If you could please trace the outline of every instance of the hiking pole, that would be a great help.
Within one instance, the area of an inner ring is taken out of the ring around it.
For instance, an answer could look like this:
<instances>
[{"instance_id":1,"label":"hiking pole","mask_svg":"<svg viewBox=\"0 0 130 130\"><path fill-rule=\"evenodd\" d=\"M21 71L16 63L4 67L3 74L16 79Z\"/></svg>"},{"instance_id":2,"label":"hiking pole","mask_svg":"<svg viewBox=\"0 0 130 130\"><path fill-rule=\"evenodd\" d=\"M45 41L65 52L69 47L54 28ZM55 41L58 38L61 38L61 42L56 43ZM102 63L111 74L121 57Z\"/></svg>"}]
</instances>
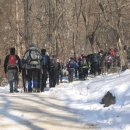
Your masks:
<instances>
[{"instance_id":1,"label":"hiking pole","mask_svg":"<svg viewBox=\"0 0 130 130\"><path fill-rule=\"evenodd\" d=\"M40 91L42 92L41 88L42 90L42 80L43 70L41 66L40 78Z\"/></svg>"},{"instance_id":2,"label":"hiking pole","mask_svg":"<svg viewBox=\"0 0 130 130\"><path fill-rule=\"evenodd\" d=\"M34 90L34 84L33 75L32 77L32 81L31 79L32 87L31 85L32 91L33 92L37 90Z\"/></svg>"},{"instance_id":3,"label":"hiking pole","mask_svg":"<svg viewBox=\"0 0 130 130\"><path fill-rule=\"evenodd\" d=\"M25 69L25 75L26 79L25 77L26 82L25 83L25 88L27 89L25 89L28 94L28 78L27 73L27 69Z\"/></svg>"}]
</instances>

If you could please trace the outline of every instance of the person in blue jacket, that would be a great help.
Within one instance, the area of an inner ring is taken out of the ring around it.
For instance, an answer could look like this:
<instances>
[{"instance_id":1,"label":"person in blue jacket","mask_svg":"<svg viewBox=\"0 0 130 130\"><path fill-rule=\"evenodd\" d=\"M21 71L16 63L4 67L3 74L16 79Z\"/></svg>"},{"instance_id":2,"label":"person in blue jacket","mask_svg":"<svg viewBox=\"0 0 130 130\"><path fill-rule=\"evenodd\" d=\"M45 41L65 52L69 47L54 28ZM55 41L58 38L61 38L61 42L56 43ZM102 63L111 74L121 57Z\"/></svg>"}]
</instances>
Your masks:
<instances>
[{"instance_id":1,"label":"person in blue jacket","mask_svg":"<svg viewBox=\"0 0 130 130\"><path fill-rule=\"evenodd\" d=\"M73 76L76 68L77 70L78 66L77 62L74 61L73 57L71 57L67 63L66 67L67 65L68 74L68 78L69 82L72 82L73 80Z\"/></svg>"}]
</instances>

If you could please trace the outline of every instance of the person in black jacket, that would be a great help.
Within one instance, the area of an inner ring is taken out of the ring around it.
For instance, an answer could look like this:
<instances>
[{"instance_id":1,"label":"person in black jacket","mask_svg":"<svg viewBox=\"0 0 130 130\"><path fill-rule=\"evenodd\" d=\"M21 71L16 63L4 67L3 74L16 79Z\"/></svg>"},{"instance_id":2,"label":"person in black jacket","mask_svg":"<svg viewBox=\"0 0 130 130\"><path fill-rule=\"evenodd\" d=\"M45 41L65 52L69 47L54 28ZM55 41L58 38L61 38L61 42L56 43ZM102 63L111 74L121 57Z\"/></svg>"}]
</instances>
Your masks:
<instances>
[{"instance_id":1,"label":"person in black jacket","mask_svg":"<svg viewBox=\"0 0 130 130\"><path fill-rule=\"evenodd\" d=\"M45 87L46 87L46 82L47 80L50 67L50 58L46 53L46 49L41 49L41 57L40 61L42 70L41 69L42 74L41 72L41 78L40 83L41 81L41 86L40 89L41 87L41 92L43 92Z\"/></svg>"},{"instance_id":2,"label":"person in black jacket","mask_svg":"<svg viewBox=\"0 0 130 130\"><path fill-rule=\"evenodd\" d=\"M21 63L19 56L15 54L15 48L10 48L10 54L6 56L4 63L4 71L9 83L10 87L10 91L11 93L16 92L18 92L17 87L18 89L18 78L19 74L21 71L21 65L20 61Z\"/></svg>"},{"instance_id":3,"label":"person in black jacket","mask_svg":"<svg viewBox=\"0 0 130 130\"><path fill-rule=\"evenodd\" d=\"M60 75L61 68L61 64L59 59L57 59L56 64L57 64L56 77L56 84L59 85Z\"/></svg>"},{"instance_id":4,"label":"person in black jacket","mask_svg":"<svg viewBox=\"0 0 130 130\"><path fill-rule=\"evenodd\" d=\"M51 88L56 86L57 80L57 76L58 66L57 59L55 55L53 55L50 57L50 61L49 74L49 87Z\"/></svg>"}]
</instances>

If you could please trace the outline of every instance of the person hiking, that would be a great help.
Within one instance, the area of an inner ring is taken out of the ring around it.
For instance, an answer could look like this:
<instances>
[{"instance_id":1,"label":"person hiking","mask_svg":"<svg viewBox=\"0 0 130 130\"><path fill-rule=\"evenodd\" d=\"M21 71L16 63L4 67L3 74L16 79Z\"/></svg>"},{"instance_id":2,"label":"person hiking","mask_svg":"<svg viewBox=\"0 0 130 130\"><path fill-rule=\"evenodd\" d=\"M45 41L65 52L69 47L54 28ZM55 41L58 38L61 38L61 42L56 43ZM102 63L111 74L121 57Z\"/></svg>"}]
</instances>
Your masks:
<instances>
[{"instance_id":1,"label":"person hiking","mask_svg":"<svg viewBox=\"0 0 130 130\"><path fill-rule=\"evenodd\" d=\"M90 63L88 58L86 57L88 56L83 56L82 61L82 72L83 70L82 76L82 80L85 80L86 79L88 75L88 71L90 67Z\"/></svg>"},{"instance_id":2,"label":"person hiking","mask_svg":"<svg viewBox=\"0 0 130 130\"><path fill-rule=\"evenodd\" d=\"M58 65L59 63L58 67L59 66L58 68L59 70L59 79L60 83L62 83L63 77L63 70L64 66L63 62L59 61Z\"/></svg>"},{"instance_id":3,"label":"person hiking","mask_svg":"<svg viewBox=\"0 0 130 130\"><path fill-rule=\"evenodd\" d=\"M71 82L73 81L73 75L75 71L75 68L78 68L78 64L74 61L73 57L70 57L69 61L68 61L66 66L68 71L68 81Z\"/></svg>"},{"instance_id":4,"label":"person hiking","mask_svg":"<svg viewBox=\"0 0 130 130\"><path fill-rule=\"evenodd\" d=\"M94 53L92 54L91 55L91 60L90 58L91 64L91 71L93 75L94 73L94 76L98 75L99 73L98 74L99 70L99 54L98 53Z\"/></svg>"},{"instance_id":5,"label":"person hiking","mask_svg":"<svg viewBox=\"0 0 130 130\"><path fill-rule=\"evenodd\" d=\"M45 87L46 87L46 83L48 76L50 65L50 58L46 53L46 49L41 49L41 56L40 60L41 66L41 92L43 92Z\"/></svg>"},{"instance_id":6,"label":"person hiking","mask_svg":"<svg viewBox=\"0 0 130 130\"><path fill-rule=\"evenodd\" d=\"M40 60L41 54L40 49L33 44L31 44L26 51L23 57L22 62L22 74L23 80L24 92L40 92L40 79L41 67Z\"/></svg>"},{"instance_id":7,"label":"person hiking","mask_svg":"<svg viewBox=\"0 0 130 130\"><path fill-rule=\"evenodd\" d=\"M57 72L58 68L57 57L54 55L53 54L50 58L50 62L49 73L49 87L51 88L56 86L57 78Z\"/></svg>"},{"instance_id":8,"label":"person hiking","mask_svg":"<svg viewBox=\"0 0 130 130\"><path fill-rule=\"evenodd\" d=\"M21 71L21 65L20 61L21 63L19 56L15 54L15 48L10 48L10 54L6 56L4 63L4 70L5 74L7 77L10 87L10 93L17 92L18 92L18 82L19 74Z\"/></svg>"}]
</instances>

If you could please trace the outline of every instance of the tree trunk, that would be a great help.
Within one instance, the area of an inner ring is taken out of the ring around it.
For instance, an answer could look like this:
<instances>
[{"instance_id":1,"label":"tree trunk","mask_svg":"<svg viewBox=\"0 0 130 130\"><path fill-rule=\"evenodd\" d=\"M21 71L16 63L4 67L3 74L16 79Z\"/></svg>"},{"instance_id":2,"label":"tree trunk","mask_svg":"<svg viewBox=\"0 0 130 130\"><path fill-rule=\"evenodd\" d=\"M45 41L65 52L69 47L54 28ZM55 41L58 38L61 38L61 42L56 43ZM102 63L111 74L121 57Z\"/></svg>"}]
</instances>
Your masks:
<instances>
[{"instance_id":1,"label":"tree trunk","mask_svg":"<svg viewBox=\"0 0 130 130\"><path fill-rule=\"evenodd\" d=\"M19 11L18 5L18 1L20 0L16 0L16 47L18 55L21 57L20 48L20 42L19 29L19 14L18 9Z\"/></svg>"},{"instance_id":2,"label":"tree trunk","mask_svg":"<svg viewBox=\"0 0 130 130\"><path fill-rule=\"evenodd\" d=\"M29 20L29 11L28 13L29 4L28 0L24 0L24 21L25 35L25 46L28 47L29 45L29 26L28 28Z\"/></svg>"},{"instance_id":3,"label":"tree trunk","mask_svg":"<svg viewBox=\"0 0 130 130\"><path fill-rule=\"evenodd\" d=\"M123 70L127 69L126 57L124 51L124 49L122 45L121 39L119 37L118 46L120 52L119 55L120 53L121 65L121 70Z\"/></svg>"}]
</instances>

